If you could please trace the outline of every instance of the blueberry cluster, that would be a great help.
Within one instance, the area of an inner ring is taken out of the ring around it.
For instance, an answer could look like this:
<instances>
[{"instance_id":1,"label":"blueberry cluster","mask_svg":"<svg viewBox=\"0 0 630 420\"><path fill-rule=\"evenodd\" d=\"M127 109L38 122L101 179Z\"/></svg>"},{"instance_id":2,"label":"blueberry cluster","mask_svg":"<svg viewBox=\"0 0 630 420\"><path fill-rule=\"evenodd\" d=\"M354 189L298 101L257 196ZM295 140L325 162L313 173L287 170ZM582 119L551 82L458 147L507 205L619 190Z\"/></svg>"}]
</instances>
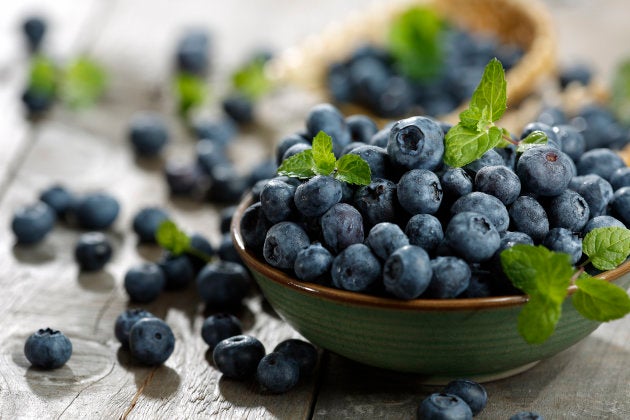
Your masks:
<instances>
[{"instance_id":1,"label":"blueberry cluster","mask_svg":"<svg viewBox=\"0 0 630 420\"><path fill-rule=\"evenodd\" d=\"M175 341L174 335L168 324L148 311L140 309L129 309L120 314L116 320L114 328L115 335L124 349L128 349L135 360L143 364L150 365L158 365L164 363L174 351Z\"/></svg>"},{"instance_id":2,"label":"blueberry cluster","mask_svg":"<svg viewBox=\"0 0 630 420\"><path fill-rule=\"evenodd\" d=\"M92 192L77 196L66 188L60 185L54 185L41 192L37 202L17 209L13 215L11 226L18 244L25 245L33 245L39 243L52 231L57 220L63 220L74 226L86 231L80 237L75 246L75 258L81 269L85 271L93 271L100 270L111 259L113 250L108 237L100 231L109 228L115 221L120 211L120 206L117 200L109 194L104 192Z\"/></svg>"},{"instance_id":3,"label":"blueberry cluster","mask_svg":"<svg viewBox=\"0 0 630 420\"><path fill-rule=\"evenodd\" d=\"M445 134L451 127L427 117L413 117L394 122L378 132L367 117L343 117L335 107L326 104L316 106L308 116L306 134L296 134L278 143L278 154L286 158L294 148L309 149L308 139L320 130L333 134L334 149L361 156L371 168L372 178L370 185L352 186L327 176L316 176L304 181L282 175L260 182L253 188L254 203L245 210L240 225L245 245L272 266L295 275L298 279L352 291L390 296L402 299L478 297L519 293L502 272L499 253L516 244L542 244L552 250L569 254L574 264L582 260L582 237L594 228L630 224L630 170L619 155L605 146L619 146L610 139L585 140L594 134L591 127L580 129L571 124L548 125L537 120L524 127L521 138L536 130L546 133L549 142L517 153L515 145L490 150L479 159L461 168L450 168L442 162ZM586 124L597 124L606 112L592 107L582 113L590 118L576 117ZM360 119L363 130L351 129ZM363 137L353 137L353 132L361 132Z\"/></svg>"},{"instance_id":4,"label":"blueberry cluster","mask_svg":"<svg viewBox=\"0 0 630 420\"><path fill-rule=\"evenodd\" d=\"M418 409L418 419L471 419L482 411L486 406L488 397L485 388L480 384L470 380L464 379L457 379L448 383L441 392L432 394L423 400Z\"/></svg>"},{"instance_id":5,"label":"blueberry cluster","mask_svg":"<svg viewBox=\"0 0 630 420\"><path fill-rule=\"evenodd\" d=\"M469 98L476 87L486 64L493 57L498 57L507 70L516 64L524 52L518 47L502 44L493 37L476 35L451 27L443 33L440 39L440 44L443 55L441 70L436 76L423 80L414 80L406 77L397 70L397 64L387 48L370 45L363 45L357 48L346 61L333 63L329 68L327 75L327 84L332 97L337 103L353 103L363 106L378 116L391 118L404 116L412 111L430 115L442 115L451 111Z\"/></svg>"}]
</instances>

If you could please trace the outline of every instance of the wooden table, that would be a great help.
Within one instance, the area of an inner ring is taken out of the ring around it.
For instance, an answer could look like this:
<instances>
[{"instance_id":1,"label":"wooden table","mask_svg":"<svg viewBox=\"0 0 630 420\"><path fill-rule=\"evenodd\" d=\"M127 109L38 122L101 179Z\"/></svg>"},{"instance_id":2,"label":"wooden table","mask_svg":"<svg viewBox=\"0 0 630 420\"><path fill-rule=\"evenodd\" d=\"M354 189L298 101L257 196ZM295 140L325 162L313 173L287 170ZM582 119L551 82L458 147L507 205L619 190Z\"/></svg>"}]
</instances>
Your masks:
<instances>
[{"instance_id":1,"label":"wooden table","mask_svg":"<svg viewBox=\"0 0 630 420\"><path fill-rule=\"evenodd\" d=\"M173 115L173 103L169 85L174 41L186 25L203 25L214 32L216 96L225 90L225 77L254 47L286 48L364 3L360 0L308 2L283 0L214 2L178 1L44 0L2 3L0 11L0 249L0 419L27 418L283 418L413 418L419 401L439 387L424 385L421 377L369 368L323 351L315 376L285 395L265 395L253 384L221 379L199 334L204 310L193 289L168 293L145 307L171 324L177 340L174 354L162 367L150 368L135 365L113 336L114 320L129 304L121 282L125 272L132 264L158 256L157 249L138 245L129 224L136 211L146 205L165 205L181 226L199 231L219 243L218 206L169 198L158 164L150 165L135 161L126 138L127 123L134 111L150 109ZM603 326L580 343L518 376L488 384L489 404L479 418L505 419L518 410L536 410L550 419L565 418L630 419L630 321L629 317ZM115 255L104 271L94 274L81 274L73 260L73 246L80 232L59 224L43 244L33 247L15 246L9 220L16 207L35 201L40 190L57 181L78 192L106 189L122 202L122 214L108 234L115 244ZM76 113L58 107L42 121L28 122L18 99L27 69L27 60L17 28L21 17L29 11L41 11L51 20L49 50L63 60L84 52L104 63L112 79L107 96L96 108ZM605 77L626 46L628 7L620 0L601 5L556 1L549 3L557 19L562 59L591 56ZM269 151L273 141L299 127L312 98L280 93L266 101L261 113L264 129L243 132L233 151L242 170ZM45 372L30 368L23 354L24 340L34 331L48 325L62 330L71 338L75 350L69 363L56 371ZM264 305L260 296L252 296L241 316L247 333L257 336L269 350L283 339L299 336ZM171 125L175 137L166 155L191 160L193 143L174 118Z\"/></svg>"}]
</instances>

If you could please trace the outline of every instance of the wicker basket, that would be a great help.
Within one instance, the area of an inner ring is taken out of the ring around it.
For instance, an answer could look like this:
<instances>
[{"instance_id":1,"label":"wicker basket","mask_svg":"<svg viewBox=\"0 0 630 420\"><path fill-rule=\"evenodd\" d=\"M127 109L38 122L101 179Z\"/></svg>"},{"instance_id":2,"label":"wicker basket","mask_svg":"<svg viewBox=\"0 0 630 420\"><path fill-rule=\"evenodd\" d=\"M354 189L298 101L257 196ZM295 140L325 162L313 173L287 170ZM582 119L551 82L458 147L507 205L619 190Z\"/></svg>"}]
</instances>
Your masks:
<instances>
[{"instance_id":1,"label":"wicker basket","mask_svg":"<svg viewBox=\"0 0 630 420\"><path fill-rule=\"evenodd\" d=\"M403 11L414 5L423 4L431 5L451 23L471 31L495 34L503 41L516 44L523 48L525 53L520 62L507 72L508 106L514 106L534 91L539 81L545 76L555 71L556 64L555 41L550 15L544 5L535 0L414 0L392 2L375 6L362 13L350 16L346 21L332 24L323 32L307 39L301 44L284 52L269 63L268 71L272 78L282 83L290 83L312 91L325 100L330 100L326 82L326 74L329 64L346 58L358 44L367 42L382 45L386 40L390 22ZM366 109L353 105L342 109L347 113L369 113ZM460 110L467 105L463 104L460 108L441 118L457 122ZM518 121L519 117L512 115L510 119ZM518 125L514 121L509 125Z\"/></svg>"}]
</instances>

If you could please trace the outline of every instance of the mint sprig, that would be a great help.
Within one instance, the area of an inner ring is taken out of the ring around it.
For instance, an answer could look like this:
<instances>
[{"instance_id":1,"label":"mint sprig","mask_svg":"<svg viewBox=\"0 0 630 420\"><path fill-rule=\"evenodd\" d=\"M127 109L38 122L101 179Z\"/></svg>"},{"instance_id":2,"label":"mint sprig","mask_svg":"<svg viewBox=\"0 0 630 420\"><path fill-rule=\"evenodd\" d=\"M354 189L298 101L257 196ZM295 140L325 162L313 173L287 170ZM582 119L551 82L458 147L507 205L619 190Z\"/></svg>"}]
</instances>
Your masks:
<instances>
[{"instance_id":1,"label":"mint sprig","mask_svg":"<svg viewBox=\"0 0 630 420\"><path fill-rule=\"evenodd\" d=\"M32 57L30 65L28 88L43 96L51 96L55 94L57 87L58 71L54 62L48 58L40 54L39 54Z\"/></svg>"},{"instance_id":2,"label":"mint sprig","mask_svg":"<svg viewBox=\"0 0 630 420\"><path fill-rule=\"evenodd\" d=\"M321 130L314 138L312 144L312 148L299 153L283 161L278 170L278 174L303 179L307 179L317 175L322 175L326 176L331 175L336 179L344 182L359 185L368 185L371 181L371 171L369 165L360 156L351 154L344 155L338 161L334 156L332 138Z\"/></svg>"},{"instance_id":3,"label":"mint sprig","mask_svg":"<svg viewBox=\"0 0 630 420\"><path fill-rule=\"evenodd\" d=\"M175 75L174 87L178 103L178 110L181 116L187 118L192 110L202 105L207 99L209 95L209 90L206 81L200 76L189 73L182 72Z\"/></svg>"},{"instance_id":4,"label":"mint sprig","mask_svg":"<svg viewBox=\"0 0 630 420\"><path fill-rule=\"evenodd\" d=\"M420 80L427 79L437 75L443 64L443 53L440 43L440 37L445 26L443 21L433 8L417 6L409 9L394 19L390 27L389 38L389 49L394 59L396 66L401 73L413 79Z\"/></svg>"},{"instance_id":5,"label":"mint sprig","mask_svg":"<svg viewBox=\"0 0 630 420\"><path fill-rule=\"evenodd\" d=\"M155 235L156 241L160 246L175 255L190 254L208 262L212 260L211 256L193 247L190 237L171 220L165 220L159 225Z\"/></svg>"},{"instance_id":6,"label":"mint sprig","mask_svg":"<svg viewBox=\"0 0 630 420\"><path fill-rule=\"evenodd\" d=\"M620 227L606 227L594 229L585 236L583 242L583 252L588 256L591 263L599 270L610 270L615 268L625 260L630 253L630 230Z\"/></svg>"},{"instance_id":7,"label":"mint sprig","mask_svg":"<svg viewBox=\"0 0 630 420\"><path fill-rule=\"evenodd\" d=\"M61 99L70 107L75 109L87 107L94 104L103 94L105 90L107 81L105 70L99 64L85 56L77 58L70 63L64 71L61 83L60 94Z\"/></svg>"},{"instance_id":8,"label":"mint sprig","mask_svg":"<svg viewBox=\"0 0 630 420\"><path fill-rule=\"evenodd\" d=\"M235 89L242 94L250 99L255 100L267 93L273 88L273 83L266 74L265 65L268 60L264 57L258 56L246 63L235 71L232 76L232 83Z\"/></svg>"},{"instance_id":9,"label":"mint sprig","mask_svg":"<svg viewBox=\"0 0 630 420\"><path fill-rule=\"evenodd\" d=\"M630 298L624 290L604 280L595 278L572 266L568 254L553 252L542 246L537 246L518 244L502 252L500 257L503 270L514 286L526 293L530 297L518 317L518 331L528 343L537 344L544 342L551 336L561 315L562 307L569 285L574 283L578 289L572 299L573 306L586 318L602 322L620 318L630 313ZM605 239L610 236L609 228L599 228L592 231L591 241L597 244L593 255L605 255L604 259L609 258L608 263L619 261L619 255L630 253L630 243L624 241L624 233L616 230L613 239ZM610 256L611 244L615 244L614 257ZM627 229L617 228L626 231L630 233Z\"/></svg>"}]
</instances>

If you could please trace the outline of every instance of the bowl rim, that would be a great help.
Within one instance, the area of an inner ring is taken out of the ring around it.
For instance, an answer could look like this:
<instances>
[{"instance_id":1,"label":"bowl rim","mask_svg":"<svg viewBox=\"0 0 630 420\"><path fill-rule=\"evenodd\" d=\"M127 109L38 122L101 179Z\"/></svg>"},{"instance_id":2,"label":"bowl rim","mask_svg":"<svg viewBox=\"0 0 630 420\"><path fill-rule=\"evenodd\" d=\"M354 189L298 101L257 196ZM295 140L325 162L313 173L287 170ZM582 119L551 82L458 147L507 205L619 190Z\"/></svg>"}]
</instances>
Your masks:
<instances>
[{"instance_id":1,"label":"bowl rim","mask_svg":"<svg viewBox=\"0 0 630 420\"><path fill-rule=\"evenodd\" d=\"M232 219L230 229L235 249L245 264L251 269L259 273L275 283L297 292L321 299L329 300L344 304L413 311L467 311L483 309L514 307L522 306L529 301L528 295L514 295L477 298L432 299L419 298L411 300L402 300L393 298L376 296L338 289L313 283L304 282L292 277L285 272L273 267L262 261L252 252L245 247L242 235L240 231L240 221L244 212L253 202L251 195L248 191L238 205ZM600 273L596 277L611 282L630 272L630 259L614 269ZM567 291L567 298L577 291L577 286L571 284Z\"/></svg>"}]
</instances>

